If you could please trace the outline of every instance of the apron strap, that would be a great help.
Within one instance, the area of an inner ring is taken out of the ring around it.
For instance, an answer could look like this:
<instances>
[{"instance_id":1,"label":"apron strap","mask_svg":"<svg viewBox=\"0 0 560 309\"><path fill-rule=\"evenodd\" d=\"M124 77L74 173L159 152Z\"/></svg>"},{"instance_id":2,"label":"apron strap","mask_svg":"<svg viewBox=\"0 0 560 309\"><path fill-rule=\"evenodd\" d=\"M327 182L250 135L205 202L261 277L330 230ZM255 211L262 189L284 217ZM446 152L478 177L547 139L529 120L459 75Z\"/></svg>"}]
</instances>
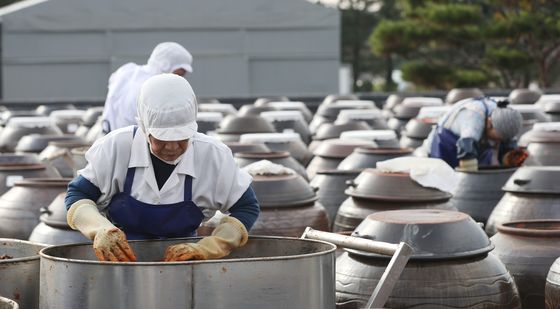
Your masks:
<instances>
[{"instance_id":1,"label":"apron strap","mask_svg":"<svg viewBox=\"0 0 560 309\"><path fill-rule=\"evenodd\" d=\"M189 175L185 175L184 194L184 201L191 201L192 199L192 181L193 177Z\"/></svg>"},{"instance_id":2,"label":"apron strap","mask_svg":"<svg viewBox=\"0 0 560 309\"><path fill-rule=\"evenodd\" d=\"M125 180L124 189L124 193L127 193L129 196L130 194L134 176L135 174L135 168L128 168ZM136 125L133 128L133 140L135 136L138 128Z\"/></svg>"}]
</instances>

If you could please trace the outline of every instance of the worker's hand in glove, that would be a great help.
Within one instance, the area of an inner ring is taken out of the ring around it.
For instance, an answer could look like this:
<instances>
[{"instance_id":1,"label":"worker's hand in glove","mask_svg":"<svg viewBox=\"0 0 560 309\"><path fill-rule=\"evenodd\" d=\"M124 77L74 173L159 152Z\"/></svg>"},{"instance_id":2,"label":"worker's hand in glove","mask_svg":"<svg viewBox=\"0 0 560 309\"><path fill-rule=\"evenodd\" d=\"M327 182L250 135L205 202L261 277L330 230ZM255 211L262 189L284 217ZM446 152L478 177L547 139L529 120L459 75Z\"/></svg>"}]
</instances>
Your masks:
<instances>
[{"instance_id":1,"label":"worker's hand in glove","mask_svg":"<svg viewBox=\"0 0 560 309\"><path fill-rule=\"evenodd\" d=\"M187 243L169 246L165 252L164 261L180 261L195 260L218 259L229 255L233 249L244 246L248 239L248 234L244 225L238 219L228 216L223 218L210 236L205 237L196 243Z\"/></svg>"},{"instance_id":2,"label":"worker's hand in glove","mask_svg":"<svg viewBox=\"0 0 560 309\"><path fill-rule=\"evenodd\" d=\"M127 241L124 233L103 216L100 213L96 205L92 200L83 199L72 204L67 214L67 219L68 223L72 229L78 230L87 237L93 241L93 247L97 258L101 261L110 261L135 262L136 258L132 250Z\"/></svg>"},{"instance_id":3,"label":"worker's hand in glove","mask_svg":"<svg viewBox=\"0 0 560 309\"><path fill-rule=\"evenodd\" d=\"M522 165L524 161L528 158L529 154L525 149L521 148L517 148L506 153L503 158L503 165L507 167L517 167Z\"/></svg>"},{"instance_id":4,"label":"worker's hand in glove","mask_svg":"<svg viewBox=\"0 0 560 309\"><path fill-rule=\"evenodd\" d=\"M136 258L130 246L127 241L124 232L115 227L110 229L104 229L97 232L94 238L93 247L97 258L101 261L112 261L131 262L135 262Z\"/></svg>"},{"instance_id":5,"label":"worker's hand in glove","mask_svg":"<svg viewBox=\"0 0 560 309\"><path fill-rule=\"evenodd\" d=\"M459 161L459 165L457 168L458 171L462 171L466 172L471 171L477 171L478 169L478 160L476 159L467 159L465 160L461 160Z\"/></svg>"}]
</instances>

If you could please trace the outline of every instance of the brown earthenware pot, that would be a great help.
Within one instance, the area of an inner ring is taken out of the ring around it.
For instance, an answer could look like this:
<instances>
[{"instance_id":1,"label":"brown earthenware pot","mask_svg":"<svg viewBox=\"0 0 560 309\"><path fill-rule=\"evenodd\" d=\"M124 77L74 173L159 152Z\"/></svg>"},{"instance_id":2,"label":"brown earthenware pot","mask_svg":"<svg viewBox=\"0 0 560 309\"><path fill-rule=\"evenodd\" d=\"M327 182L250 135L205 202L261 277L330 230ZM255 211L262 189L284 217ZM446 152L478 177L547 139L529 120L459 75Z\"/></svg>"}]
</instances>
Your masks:
<instances>
[{"instance_id":1,"label":"brown earthenware pot","mask_svg":"<svg viewBox=\"0 0 560 309\"><path fill-rule=\"evenodd\" d=\"M545 308L545 290L546 278L550 268L558 256L560 256L560 220L529 220L509 222L498 226L498 232L490 239L495 246L495 250L491 253L498 257L505 265L508 270L515 280L522 302L523 308Z\"/></svg>"},{"instance_id":2,"label":"brown earthenware pot","mask_svg":"<svg viewBox=\"0 0 560 309\"><path fill-rule=\"evenodd\" d=\"M62 179L44 178L46 179L26 179L16 182L12 188L0 197L0 237L27 240L34 228L39 222L39 218L41 214L40 209L45 207L50 204L57 195L66 191L70 179L66 178Z\"/></svg>"},{"instance_id":3,"label":"brown earthenware pot","mask_svg":"<svg viewBox=\"0 0 560 309\"><path fill-rule=\"evenodd\" d=\"M494 235L499 225L507 222L524 220L543 219L560 219L560 181L560 167L520 167L509 179L503 189L505 193L492 212L488 220L486 227L486 232L490 235Z\"/></svg>"},{"instance_id":4,"label":"brown earthenware pot","mask_svg":"<svg viewBox=\"0 0 560 309\"><path fill-rule=\"evenodd\" d=\"M413 248L413 255L406 265L385 306L394 308L521 308L519 297L513 280L502 263L496 257L487 254L493 247L483 230L466 214L451 211L435 210L403 210L382 212L371 215L358 226L352 236L397 244L404 241ZM337 308L360 308L366 303L374 288L382 277L390 258L347 248L346 252L338 257L336 263L336 298Z\"/></svg>"}]
</instances>

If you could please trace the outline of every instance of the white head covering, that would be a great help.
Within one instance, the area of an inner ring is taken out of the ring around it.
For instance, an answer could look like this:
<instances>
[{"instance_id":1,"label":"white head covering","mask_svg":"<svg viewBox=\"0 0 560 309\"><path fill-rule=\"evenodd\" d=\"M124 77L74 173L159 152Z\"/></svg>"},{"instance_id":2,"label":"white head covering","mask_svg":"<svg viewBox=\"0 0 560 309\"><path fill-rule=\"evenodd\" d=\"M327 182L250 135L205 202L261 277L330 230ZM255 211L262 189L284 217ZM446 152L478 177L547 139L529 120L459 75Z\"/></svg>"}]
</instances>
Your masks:
<instances>
[{"instance_id":1,"label":"white head covering","mask_svg":"<svg viewBox=\"0 0 560 309\"><path fill-rule=\"evenodd\" d=\"M138 101L137 108L138 124L147 136L151 135L158 140L167 141L177 141L191 138L196 132L198 127L196 122L197 112L197 101L193 90L187 80L177 75L168 73L154 76L144 82L141 89Z\"/></svg>"},{"instance_id":2,"label":"white head covering","mask_svg":"<svg viewBox=\"0 0 560 309\"><path fill-rule=\"evenodd\" d=\"M171 73L175 70L181 68L185 69L189 73L193 73L192 63L193 59L192 56L184 47L177 43L173 42L164 42L157 45L152 52L148 60L147 65L151 67L159 73Z\"/></svg>"}]
</instances>

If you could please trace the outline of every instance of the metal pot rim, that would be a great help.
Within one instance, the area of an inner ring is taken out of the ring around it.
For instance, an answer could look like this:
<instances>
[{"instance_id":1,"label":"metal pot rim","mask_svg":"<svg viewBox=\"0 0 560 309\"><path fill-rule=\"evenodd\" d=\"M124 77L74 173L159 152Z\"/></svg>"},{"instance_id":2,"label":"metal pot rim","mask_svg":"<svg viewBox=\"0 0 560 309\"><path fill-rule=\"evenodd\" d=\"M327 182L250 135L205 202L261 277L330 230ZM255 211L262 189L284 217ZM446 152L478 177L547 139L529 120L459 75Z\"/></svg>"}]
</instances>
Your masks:
<instances>
[{"instance_id":1,"label":"metal pot rim","mask_svg":"<svg viewBox=\"0 0 560 309\"><path fill-rule=\"evenodd\" d=\"M328 242L316 240L294 238L290 237L266 236L257 236L249 235L249 239L274 240L274 239L295 241L321 243L330 247L328 250L306 254L300 254L284 256L279 256L248 258L221 259L213 260L196 260L176 262L104 262L92 260L84 260L55 257L48 254L48 251L60 248L79 246L91 246L91 243L83 243L60 245L49 246L40 250L39 253L40 258L48 260L68 263L83 264L93 264L109 266L128 266L132 267L149 266L172 266L181 265L204 264L222 263L226 261L229 263L233 263L257 261L286 260L296 259L304 257L313 257L333 253L336 249L336 245ZM163 241L171 241L175 242L182 239L194 241L202 239L204 237L188 237L186 238L175 238L160 240L131 240L130 243L140 242Z\"/></svg>"},{"instance_id":2,"label":"metal pot rim","mask_svg":"<svg viewBox=\"0 0 560 309\"><path fill-rule=\"evenodd\" d=\"M15 239L4 238L0 238L0 243L4 242L5 243L16 243L28 245L33 246L39 246L44 247L35 255L34 255L23 257L19 257L4 260L0 260L0 266L17 262L17 263L31 261L35 260L39 260L40 257L39 252L48 247L48 246L49 245L40 243L23 240Z\"/></svg>"}]
</instances>

